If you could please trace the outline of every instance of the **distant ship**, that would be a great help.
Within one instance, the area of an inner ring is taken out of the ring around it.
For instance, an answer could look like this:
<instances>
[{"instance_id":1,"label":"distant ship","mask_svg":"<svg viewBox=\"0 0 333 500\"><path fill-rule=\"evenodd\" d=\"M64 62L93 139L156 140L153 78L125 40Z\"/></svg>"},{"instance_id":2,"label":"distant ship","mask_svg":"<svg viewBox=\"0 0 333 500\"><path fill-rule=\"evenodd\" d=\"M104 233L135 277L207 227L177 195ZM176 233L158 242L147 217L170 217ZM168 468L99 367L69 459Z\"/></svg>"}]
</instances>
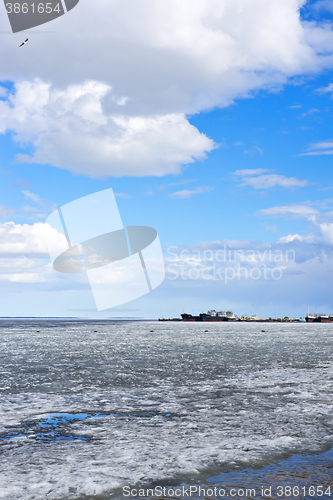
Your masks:
<instances>
[{"instance_id":1,"label":"distant ship","mask_svg":"<svg viewBox=\"0 0 333 500\"><path fill-rule=\"evenodd\" d=\"M325 315L319 315L315 321L316 322L323 322L328 323L326 322L331 322L331 318L329 316Z\"/></svg>"},{"instance_id":2,"label":"distant ship","mask_svg":"<svg viewBox=\"0 0 333 500\"><path fill-rule=\"evenodd\" d=\"M306 322L319 322L328 323L333 321L333 315L328 316L328 315L321 314L319 315L317 314L313 315L308 313L308 314L305 319L306 319Z\"/></svg>"},{"instance_id":3,"label":"distant ship","mask_svg":"<svg viewBox=\"0 0 333 500\"><path fill-rule=\"evenodd\" d=\"M235 321L239 321L238 317L234 315L232 311L219 311L211 310L206 313L202 313L198 316L194 316L190 314L180 314L184 321L191 322L199 321L204 322L212 322Z\"/></svg>"},{"instance_id":4,"label":"distant ship","mask_svg":"<svg viewBox=\"0 0 333 500\"><path fill-rule=\"evenodd\" d=\"M308 313L308 314L305 319L307 323L308 322L312 322L316 321L317 317L316 315L312 315Z\"/></svg>"}]
</instances>

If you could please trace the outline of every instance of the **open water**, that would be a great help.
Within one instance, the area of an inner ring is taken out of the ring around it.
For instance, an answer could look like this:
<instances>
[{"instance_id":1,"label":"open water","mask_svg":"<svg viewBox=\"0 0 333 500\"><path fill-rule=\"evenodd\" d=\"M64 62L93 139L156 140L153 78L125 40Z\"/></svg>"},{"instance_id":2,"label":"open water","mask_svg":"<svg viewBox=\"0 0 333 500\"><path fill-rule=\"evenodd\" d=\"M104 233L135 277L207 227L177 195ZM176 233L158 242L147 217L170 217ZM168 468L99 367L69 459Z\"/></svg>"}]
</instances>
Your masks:
<instances>
[{"instance_id":1,"label":"open water","mask_svg":"<svg viewBox=\"0 0 333 500\"><path fill-rule=\"evenodd\" d=\"M333 498L333 394L333 324L308 324L178 323L53 320L0 320L0 499L31 500L93 499L97 500L151 497L194 498Z\"/></svg>"}]
</instances>

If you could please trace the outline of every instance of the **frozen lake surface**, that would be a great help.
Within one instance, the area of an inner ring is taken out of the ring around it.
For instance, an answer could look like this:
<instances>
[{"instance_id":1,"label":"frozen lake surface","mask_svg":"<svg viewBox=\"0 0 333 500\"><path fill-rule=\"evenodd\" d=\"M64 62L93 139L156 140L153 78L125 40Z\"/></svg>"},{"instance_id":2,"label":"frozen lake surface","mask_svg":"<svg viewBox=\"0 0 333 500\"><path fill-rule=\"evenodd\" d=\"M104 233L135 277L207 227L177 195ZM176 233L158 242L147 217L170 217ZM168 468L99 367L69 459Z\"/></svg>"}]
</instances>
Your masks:
<instances>
[{"instance_id":1,"label":"frozen lake surface","mask_svg":"<svg viewBox=\"0 0 333 500\"><path fill-rule=\"evenodd\" d=\"M1 320L0 325L0 499L42 500L123 498L122 487L148 488L157 486L199 484L262 485L274 480L274 485L281 484L333 484L333 456L329 451L333 445L332 393L333 377L333 324L283 324L123 322L58 320ZM320 457L301 458L302 454Z\"/></svg>"}]
</instances>

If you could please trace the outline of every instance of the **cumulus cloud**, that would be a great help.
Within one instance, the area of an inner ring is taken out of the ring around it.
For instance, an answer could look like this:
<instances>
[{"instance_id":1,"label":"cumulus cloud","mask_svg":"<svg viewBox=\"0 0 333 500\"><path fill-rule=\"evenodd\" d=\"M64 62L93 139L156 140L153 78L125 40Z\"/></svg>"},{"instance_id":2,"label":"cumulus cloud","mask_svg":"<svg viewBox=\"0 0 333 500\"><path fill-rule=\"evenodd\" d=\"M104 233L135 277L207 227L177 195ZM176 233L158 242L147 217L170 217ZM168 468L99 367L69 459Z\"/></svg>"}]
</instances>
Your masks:
<instances>
[{"instance_id":1,"label":"cumulus cloud","mask_svg":"<svg viewBox=\"0 0 333 500\"><path fill-rule=\"evenodd\" d=\"M20 160L47 163L79 173L97 177L112 175L161 175L181 172L181 166L201 158L212 149L213 143L188 122L186 116L217 106L227 106L239 97L248 97L254 91L283 85L290 77L316 72L332 66L333 36L331 25L302 21L300 11L306 0L195 0L182 0L139 1L125 0L96 0L92 2L81 2L72 12L52 22L56 36L42 35L30 51L18 51L8 36L4 38L0 48L1 65L0 79L19 82L16 93L20 97L11 97L10 105L2 104L0 129L14 131L17 141L34 145L33 156L21 155ZM3 26L9 26L5 10L0 10L0 21ZM39 83L32 83L37 74L41 79ZM29 81L22 84L22 74Z\"/></svg>"},{"instance_id":2,"label":"cumulus cloud","mask_svg":"<svg viewBox=\"0 0 333 500\"><path fill-rule=\"evenodd\" d=\"M294 177L286 177L282 175L274 174L262 174L269 171L262 169L256 169L254 170L248 169L234 171L234 174L240 177L241 182L240 186L250 186L256 189L267 189L277 187L289 188L289 189L297 187L304 187L308 185L308 182L305 180L300 180Z\"/></svg>"},{"instance_id":3,"label":"cumulus cloud","mask_svg":"<svg viewBox=\"0 0 333 500\"><path fill-rule=\"evenodd\" d=\"M49 257L47 242L50 241L55 248L61 253L64 245L65 237L53 228L48 223L36 223L32 225L26 224L20 225L13 222L9 222L0 224L0 255L13 255L32 256Z\"/></svg>"},{"instance_id":4,"label":"cumulus cloud","mask_svg":"<svg viewBox=\"0 0 333 500\"><path fill-rule=\"evenodd\" d=\"M54 30L61 28L61 36L43 36L43 43L36 43L33 50L22 55L16 50L10 50L12 42L5 40L0 50L1 60L5 62L0 73L7 78L15 80L23 74L33 78L38 74L43 78L65 85L87 79L95 78L114 85L116 92L113 98L123 102L126 95L137 107L149 106L148 99L164 113L166 108L178 112L196 112L208 106L229 104L237 95L245 95L252 89L267 85L275 86L290 76L319 69L332 63L327 54L333 44L330 26L304 22L300 19L300 9L307 1L302 0L197 0L194 5L193 0L184 0L180 5L178 0L162 0L153 3L147 0L134 3L130 0L96 0L92 2L82 2L72 13L52 22ZM2 25L9 25L5 12L1 12Z\"/></svg>"},{"instance_id":5,"label":"cumulus cloud","mask_svg":"<svg viewBox=\"0 0 333 500\"><path fill-rule=\"evenodd\" d=\"M202 186L192 190L183 190L175 192L171 194L170 193L170 198L179 199L187 199L191 197L196 194L211 192L213 188L211 187L206 186Z\"/></svg>"},{"instance_id":6,"label":"cumulus cloud","mask_svg":"<svg viewBox=\"0 0 333 500\"><path fill-rule=\"evenodd\" d=\"M295 235L288 235L280 238L278 242L284 244L285 244L296 241L304 241L308 240L309 242L309 237L307 237L297 234L293 234ZM311 241L313 241L313 239L311 236Z\"/></svg>"},{"instance_id":7,"label":"cumulus cloud","mask_svg":"<svg viewBox=\"0 0 333 500\"><path fill-rule=\"evenodd\" d=\"M328 211L324 212L319 210L308 204L292 204L285 206L276 206L258 211L256 215L266 217L286 217L290 218L303 219L307 220L312 228L313 232L306 235L300 235L296 234L292 235L287 235L280 238L279 242L286 243L296 240L312 243L313 242L324 245L333 245L333 211ZM332 200L325 200L317 205L323 209L327 207L328 203L332 203Z\"/></svg>"},{"instance_id":8,"label":"cumulus cloud","mask_svg":"<svg viewBox=\"0 0 333 500\"><path fill-rule=\"evenodd\" d=\"M323 240L332 245L333 245L333 222L319 222L318 225L320 231L322 235Z\"/></svg>"},{"instance_id":9,"label":"cumulus cloud","mask_svg":"<svg viewBox=\"0 0 333 500\"><path fill-rule=\"evenodd\" d=\"M16 93L10 96L7 102L0 102L0 132L13 131L17 142L34 144L35 151L32 155L20 154L15 158L20 162L50 164L63 168L67 168L73 172L97 178L128 175L138 176L149 175L157 176L180 173L183 165L205 158L205 154L213 149L214 142L195 128L182 114L174 114L147 116L127 116L119 114L106 114L102 107L102 99L112 90L109 86L92 81L79 85L69 87L64 91L53 89L51 85L36 79L33 83L23 82L17 84ZM33 196L27 191L23 191L26 196Z\"/></svg>"},{"instance_id":10,"label":"cumulus cloud","mask_svg":"<svg viewBox=\"0 0 333 500\"><path fill-rule=\"evenodd\" d=\"M14 222L0 223L0 281L14 283L41 283L63 281L64 279L60 274L54 271L49 259L48 242L49 240L60 253L63 248L65 237L49 225L45 223L25 224L15 224Z\"/></svg>"}]
</instances>

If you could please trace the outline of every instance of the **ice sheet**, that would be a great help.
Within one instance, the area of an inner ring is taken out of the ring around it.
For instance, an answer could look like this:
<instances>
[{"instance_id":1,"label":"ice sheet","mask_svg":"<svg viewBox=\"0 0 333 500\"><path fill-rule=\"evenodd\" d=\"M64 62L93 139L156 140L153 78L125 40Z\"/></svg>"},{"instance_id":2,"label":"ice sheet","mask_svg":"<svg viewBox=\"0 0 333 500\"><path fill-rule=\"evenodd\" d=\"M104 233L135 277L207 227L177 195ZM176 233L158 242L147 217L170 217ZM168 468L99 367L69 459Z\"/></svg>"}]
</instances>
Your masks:
<instances>
[{"instance_id":1,"label":"ice sheet","mask_svg":"<svg viewBox=\"0 0 333 500\"><path fill-rule=\"evenodd\" d=\"M265 332L261 332L262 325L229 323L203 325L179 323L48 321L0 322L0 452L1 456L0 499L76 499L86 495L107 497L125 485L146 484L182 477L198 477L208 470L218 473L231 467L239 468L260 466L296 453L324 451L333 444L332 421L333 396L332 325L294 324L287 325L265 324Z\"/></svg>"}]
</instances>

